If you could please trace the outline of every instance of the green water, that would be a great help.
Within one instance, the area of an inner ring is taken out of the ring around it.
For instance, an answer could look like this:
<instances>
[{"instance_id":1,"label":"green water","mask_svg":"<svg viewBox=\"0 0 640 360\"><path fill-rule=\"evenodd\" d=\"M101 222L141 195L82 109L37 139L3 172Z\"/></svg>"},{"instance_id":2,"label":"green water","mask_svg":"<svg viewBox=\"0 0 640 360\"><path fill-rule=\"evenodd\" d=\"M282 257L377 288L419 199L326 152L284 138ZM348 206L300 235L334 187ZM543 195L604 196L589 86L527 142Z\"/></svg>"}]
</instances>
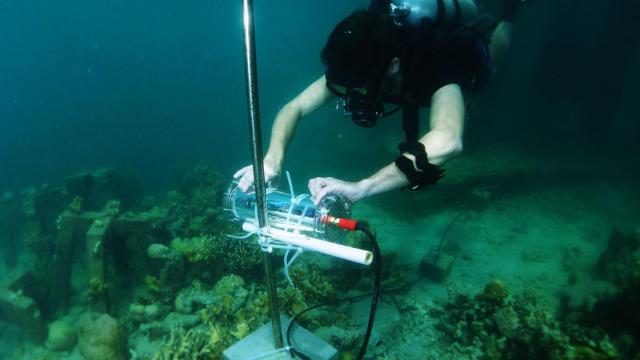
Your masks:
<instances>
[{"instance_id":1,"label":"green water","mask_svg":"<svg viewBox=\"0 0 640 360\"><path fill-rule=\"evenodd\" d=\"M93 3L72 0L60 3L4 1L0 8L0 136L0 357L8 359L212 359L269 320L260 251L254 238L238 242L225 236L242 232L220 205L233 172L250 162L242 46L241 2L153 1ZM639 356L638 271L640 248L638 142L640 128L635 111L640 60L634 26L638 6L628 1L554 2L537 0L517 14L511 47L488 85L471 99L467 109L463 152L445 164L446 176L437 185L419 192L397 190L362 200L353 206L353 218L365 220L376 234L382 251L383 290L365 359L630 359ZM283 105L325 72L319 54L335 24L368 1L256 2L255 12L260 103L265 147L275 115ZM347 301L346 297L368 293L373 287L372 269L306 251L291 267L292 288L282 272L282 252L274 253L280 311L291 316L314 304L331 303L302 317L301 324L337 349L339 359L352 359L358 353L369 313L370 296ZM357 182L395 160L402 130L400 115L385 118L373 129L362 129L333 109L333 102L302 120L287 153L285 168L291 172L296 193L307 192L307 180L321 175ZM443 250L435 269L446 270L442 279L419 269L424 257L437 247ZM501 1L477 1L480 8L498 16ZM351 246L370 248L366 240L353 233L343 240Z\"/></svg>"}]
</instances>

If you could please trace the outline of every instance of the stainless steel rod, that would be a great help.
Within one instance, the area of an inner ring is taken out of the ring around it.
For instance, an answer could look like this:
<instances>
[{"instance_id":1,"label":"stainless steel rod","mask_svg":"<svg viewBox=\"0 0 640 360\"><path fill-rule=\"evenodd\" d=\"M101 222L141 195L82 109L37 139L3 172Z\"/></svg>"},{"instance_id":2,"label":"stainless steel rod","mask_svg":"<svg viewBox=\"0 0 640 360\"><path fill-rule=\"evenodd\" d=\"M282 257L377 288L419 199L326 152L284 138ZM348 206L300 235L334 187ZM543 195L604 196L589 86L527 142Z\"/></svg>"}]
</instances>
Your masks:
<instances>
[{"instance_id":1,"label":"stainless steel rod","mask_svg":"<svg viewBox=\"0 0 640 360\"><path fill-rule=\"evenodd\" d=\"M244 40L245 68L247 87L247 99L248 103L250 135L252 154L252 159L256 197L258 224L261 229L265 228L267 224L266 191L265 187L263 161L258 92L258 82L256 60L253 8L253 0L242 0L243 8ZM273 257L271 253L263 252L263 260L265 276L270 303L270 312L273 332L274 344L276 350L284 346L281 328L280 316L273 264Z\"/></svg>"}]
</instances>

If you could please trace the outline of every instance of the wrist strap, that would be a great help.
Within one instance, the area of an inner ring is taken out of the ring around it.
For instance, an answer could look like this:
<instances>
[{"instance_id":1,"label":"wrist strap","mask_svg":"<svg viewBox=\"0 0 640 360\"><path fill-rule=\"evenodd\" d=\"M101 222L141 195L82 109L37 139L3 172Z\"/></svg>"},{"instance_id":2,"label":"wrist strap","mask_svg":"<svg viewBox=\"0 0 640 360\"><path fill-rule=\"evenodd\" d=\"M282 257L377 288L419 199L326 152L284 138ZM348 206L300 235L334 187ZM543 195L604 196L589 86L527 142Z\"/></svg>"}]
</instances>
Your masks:
<instances>
[{"instance_id":1,"label":"wrist strap","mask_svg":"<svg viewBox=\"0 0 640 360\"><path fill-rule=\"evenodd\" d=\"M430 185L436 184L439 179L443 177L445 170L436 165L429 163L426 151L424 145L417 141L399 144L400 153L410 153L415 157L415 168L413 161L402 155L398 156L395 161L396 166L405 174L410 183L403 189L420 190Z\"/></svg>"}]
</instances>

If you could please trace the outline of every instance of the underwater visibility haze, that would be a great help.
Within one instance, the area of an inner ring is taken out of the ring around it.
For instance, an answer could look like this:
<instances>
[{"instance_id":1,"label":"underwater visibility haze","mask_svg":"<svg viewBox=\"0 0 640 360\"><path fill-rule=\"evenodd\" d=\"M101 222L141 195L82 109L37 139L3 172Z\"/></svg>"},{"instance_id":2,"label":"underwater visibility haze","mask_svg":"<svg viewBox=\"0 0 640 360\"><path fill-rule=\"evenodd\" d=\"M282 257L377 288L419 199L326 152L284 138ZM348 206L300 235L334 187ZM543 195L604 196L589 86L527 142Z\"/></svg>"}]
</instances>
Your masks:
<instances>
[{"instance_id":1,"label":"underwater visibility haze","mask_svg":"<svg viewBox=\"0 0 640 360\"><path fill-rule=\"evenodd\" d=\"M465 98L464 150L442 165L446 175L436 184L420 191L394 190L356 201L314 204L307 196L309 179L327 176L356 183L396 160L403 130L401 113L380 119L375 127L366 129L353 123L333 100L298 123L276 186L282 193L270 193L269 214L288 233L298 232L360 250L339 258L299 245L272 253L279 310L290 319L318 304L295 321L332 349L332 359L357 359L366 332L378 260L381 265L380 296L364 359L636 359L640 357L640 175L638 167L640 128L637 113L640 49L635 27L640 4L630 1L528 1L518 10L508 51L483 90ZM19 1L0 2L0 198L0 359L238 359L224 352L269 322L269 293L265 283L262 251L256 236L233 217L252 218L255 198L231 187L234 172L251 163L243 47L242 1ZM370 1L255 1L255 28L262 140L266 153L274 120L284 105L325 73L321 52L336 24L356 10L368 8ZM371 240L359 232L334 234L322 209L355 219L374 233L382 255L370 262ZM475 0L479 10L500 17L504 0ZM301 332L294 331L293 345L297 354L314 353L299 342ZM428 131L428 109L421 110L421 130ZM291 206L290 184L299 198Z\"/></svg>"}]
</instances>

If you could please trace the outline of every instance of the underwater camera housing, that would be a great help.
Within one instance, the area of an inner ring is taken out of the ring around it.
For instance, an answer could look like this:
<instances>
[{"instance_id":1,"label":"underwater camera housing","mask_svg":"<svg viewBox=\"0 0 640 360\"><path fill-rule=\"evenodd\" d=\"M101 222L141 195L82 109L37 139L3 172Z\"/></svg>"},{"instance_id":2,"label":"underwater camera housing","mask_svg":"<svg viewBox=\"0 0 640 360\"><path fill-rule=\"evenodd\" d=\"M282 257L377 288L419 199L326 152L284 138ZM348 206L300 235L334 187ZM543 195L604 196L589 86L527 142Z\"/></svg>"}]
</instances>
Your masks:
<instances>
[{"instance_id":1,"label":"underwater camera housing","mask_svg":"<svg viewBox=\"0 0 640 360\"><path fill-rule=\"evenodd\" d=\"M308 194L303 194L295 197L291 194L285 193L269 187L266 192L266 203L269 226L285 231L292 231L314 237L333 241L341 239L347 231L330 225L327 220L330 217L344 218L349 217L350 213L348 204L344 199L333 196L326 196L317 207L313 202ZM226 194L224 208L230 211L235 219L242 222L256 218L256 195L254 191L244 192L238 188L237 183L233 182Z\"/></svg>"},{"instance_id":2,"label":"underwater camera housing","mask_svg":"<svg viewBox=\"0 0 640 360\"><path fill-rule=\"evenodd\" d=\"M271 252L275 249L286 250L285 259L285 269L289 266L288 253L295 249L296 255L291 260L304 251L312 251L366 265L370 265L373 260L373 254L369 251L340 244L338 242L346 232L355 230L356 221L348 219L350 214L349 203L344 198L335 196L327 196L316 207L309 194L294 195L289 174L287 173L291 192L288 194L269 187L266 192L267 225L263 228L258 228L256 194L253 189L244 193L238 186L237 182L232 182L225 196L223 205L226 211L230 212L235 220L241 222L245 236L229 236L233 238L243 239L253 235L259 235L259 242L263 251Z\"/></svg>"}]
</instances>

